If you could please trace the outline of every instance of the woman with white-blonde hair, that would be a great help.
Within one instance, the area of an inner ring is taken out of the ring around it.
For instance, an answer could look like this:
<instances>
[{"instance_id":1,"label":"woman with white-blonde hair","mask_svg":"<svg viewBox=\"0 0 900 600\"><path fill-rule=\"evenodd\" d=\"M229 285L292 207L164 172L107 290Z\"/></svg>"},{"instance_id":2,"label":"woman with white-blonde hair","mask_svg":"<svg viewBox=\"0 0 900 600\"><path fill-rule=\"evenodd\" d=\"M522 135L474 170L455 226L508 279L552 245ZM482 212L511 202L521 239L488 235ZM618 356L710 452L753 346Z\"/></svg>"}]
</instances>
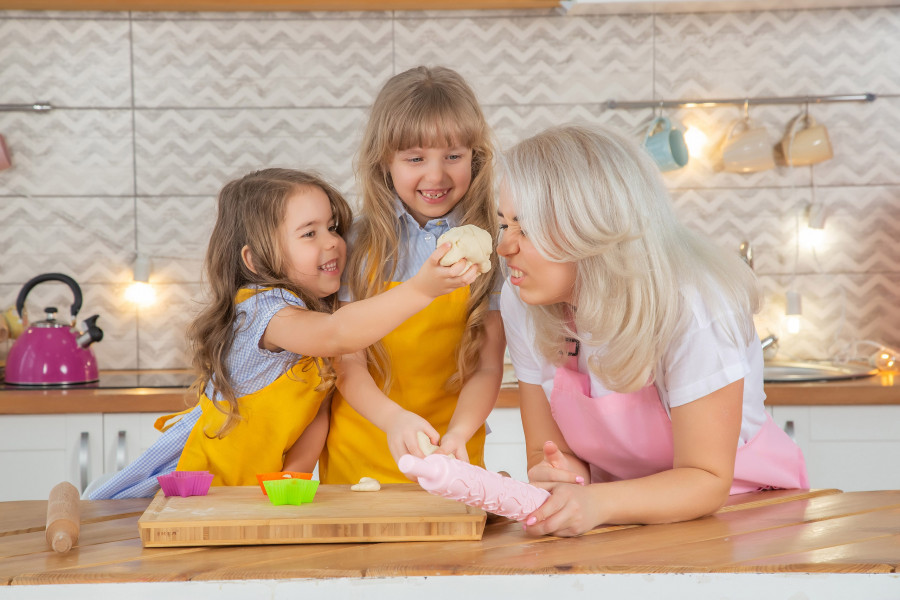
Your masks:
<instances>
[{"instance_id":1,"label":"woman with white-blonde hair","mask_svg":"<svg viewBox=\"0 0 900 600\"><path fill-rule=\"evenodd\" d=\"M505 259L508 273L500 304L510 354L517 375L531 482L551 491L551 497L525 521L528 531L537 534L578 535L600 524L672 522L700 517L719 509L730 495L764 488L807 488L805 465L800 449L772 421L764 409L762 349L751 318L760 306L755 274L733 253L723 252L678 223L657 167L643 149L608 129L568 126L550 129L514 145L501 160L499 254Z\"/></svg>"}]
</instances>

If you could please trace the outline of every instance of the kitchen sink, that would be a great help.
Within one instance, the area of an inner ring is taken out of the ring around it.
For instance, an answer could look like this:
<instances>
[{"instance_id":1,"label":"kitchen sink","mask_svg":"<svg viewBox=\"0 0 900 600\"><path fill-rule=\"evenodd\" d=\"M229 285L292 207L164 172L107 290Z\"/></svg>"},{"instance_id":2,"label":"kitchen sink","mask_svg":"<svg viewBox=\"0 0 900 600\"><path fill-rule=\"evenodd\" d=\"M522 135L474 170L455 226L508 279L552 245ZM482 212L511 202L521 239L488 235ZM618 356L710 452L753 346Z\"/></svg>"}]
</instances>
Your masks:
<instances>
[{"instance_id":1,"label":"kitchen sink","mask_svg":"<svg viewBox=\"0 0 900 600\"><path fill-rule=\"evenodd\" d=\"M839 364L824 362L788 362L774 361L765 363L764 368L764 381L768 383L803 382L852 379L866 377L877 374L877 370L865 365Z\"/></svg>"}]
</instances>

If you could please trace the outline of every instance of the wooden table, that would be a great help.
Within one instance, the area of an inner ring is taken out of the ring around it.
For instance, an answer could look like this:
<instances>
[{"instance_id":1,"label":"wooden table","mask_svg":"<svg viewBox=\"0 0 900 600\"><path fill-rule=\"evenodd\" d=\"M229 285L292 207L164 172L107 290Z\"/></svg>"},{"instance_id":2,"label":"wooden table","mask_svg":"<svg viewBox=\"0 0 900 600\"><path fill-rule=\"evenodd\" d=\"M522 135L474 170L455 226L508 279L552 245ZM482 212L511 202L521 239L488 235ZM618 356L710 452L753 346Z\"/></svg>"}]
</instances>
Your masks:
<instances>
[{"instance_id":1,"label":"wooden table","mask_svg":"<svg viewBox=\"0 0 900 600\"><path fill-rule=\"evenodd\" d=\"M150 499L82 501L82 528L78 546L65 555L47 551L43 530L46 501L0 502L0 584L0 598L13 597L16 587L49 584L155 582L218 582L216 589L248 580L293 580L293 585L322 585L326 577L328 582L359 585L395 578L409 582L451 575L492 576L485 579L448 577L442 580L460 585L497 580L509 583L533 580L509 575L548 575L645 574L638 580L647 580L648 574L702 574L707 582L711 574L835 574L866 574L866 585L893 591L900 597L900 490L846 493L833 490L759 492L732 497L728 505L712 516L688 522L664 525L603 527L576 538L532 537L524 533L520 524L496 517L489 519L482 541L173 548L142 548L136 523ZM98 597L91 586L65 586L84 593L73 597ZM597 579L610 586L617 579L608 577ZM872 598L889 596L852 594L848 596ZM568 578L544 578L557 584ZM826 589L837 589L833 580Z\"/></svg>"}]
</instances>

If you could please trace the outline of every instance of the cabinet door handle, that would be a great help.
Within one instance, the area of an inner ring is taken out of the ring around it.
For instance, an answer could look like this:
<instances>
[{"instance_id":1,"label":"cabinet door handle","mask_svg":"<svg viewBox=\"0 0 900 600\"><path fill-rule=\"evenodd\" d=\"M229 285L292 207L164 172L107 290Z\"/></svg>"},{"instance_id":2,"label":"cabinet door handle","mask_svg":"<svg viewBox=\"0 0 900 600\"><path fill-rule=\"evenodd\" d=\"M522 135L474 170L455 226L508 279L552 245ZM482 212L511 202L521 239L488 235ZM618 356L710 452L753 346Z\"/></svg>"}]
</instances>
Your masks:
<instances>
[{"instance_id":1,"label":"cabinet door handle","mask_svg":"<svg viewBox=\"0 0 900 600\"><path fill-rule=\"evenodd\" d=\"M795 429L793 420L787 420L783 428L786 434L793 440L794 438L794 431Z\"/></svg>"},{"instance_id":2,"label":"cabinet door handle","mask_svg":"<svg viewBox=\"0 0 900 600\"><path fill-rule=\"evenodd\" d=\"M116 471L121 471L126 465L126 431L121 429L118 433L116 456L115 467L116 465Z\"/></svg>"},{"instance_id":3,"label":"cabinet door handle","mask_svg":"<svg viewBox=\"0 0 900 600\"><path fill-rule=\"evenodd\" d=\"M78 457L80 476L80 491L83 492L86 488L88 484L89 449L89 432L81 432L79 448L79 459Z\"/></svg>"}]
</instances>

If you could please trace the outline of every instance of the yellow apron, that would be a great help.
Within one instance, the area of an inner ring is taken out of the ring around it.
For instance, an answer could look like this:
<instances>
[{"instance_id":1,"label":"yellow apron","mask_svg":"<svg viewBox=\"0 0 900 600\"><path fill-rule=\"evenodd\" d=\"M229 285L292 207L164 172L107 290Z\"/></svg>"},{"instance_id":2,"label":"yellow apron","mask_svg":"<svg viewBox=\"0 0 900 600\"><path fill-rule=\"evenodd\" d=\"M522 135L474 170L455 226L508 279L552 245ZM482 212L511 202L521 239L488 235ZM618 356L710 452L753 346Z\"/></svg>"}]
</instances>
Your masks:
<instances>
[{"instance_id":1,"label":"yellow apron","mask_svg":"<svg viewBox=\"0 0 900 600\"><path fill-rule=\"evenodd\" d=\"M445 381L457 371L457 349L465 329L469 287L464 287L436 299L426 308L403 323L383 340L390 357L393 382L388 396L400 406L425 418L443 437L457 404L458 395L445 391ZM333 397L330 431L319 465L320 481L331 484L349 484L358 482L362 476L373 477L384 483L408 483L409 479L400 472L388 448L386 434L356 412L337 391ZM483 466L485 430L483 424L466 445L471 463ZM380 386L383 381L376 376L376 383ZM400 283L392 282L389 287L394 287Z\"/></svg>"},{"instance_id":2,"label":"yellow apron","mask_svg":"<svg viewBox=\"0 0 900 600\"><path fill-rule=\"evenodd\" d=\"M190 433L176 470L181 471L207 470L215 476L212 485L258 485L255 475L259 473L281 471L283 467L283 455L296 441L316 415L326 393L314 390L322 382L313 359L304 359L267 386L256 392L239 398L239 405L242 418L223 438L207 437L216 433L225 420L225 415L218 411L203 393L200 398L202 414ZM240 303L258 290L241 290L235 301Z\"/></svg>"}]
</instances>

